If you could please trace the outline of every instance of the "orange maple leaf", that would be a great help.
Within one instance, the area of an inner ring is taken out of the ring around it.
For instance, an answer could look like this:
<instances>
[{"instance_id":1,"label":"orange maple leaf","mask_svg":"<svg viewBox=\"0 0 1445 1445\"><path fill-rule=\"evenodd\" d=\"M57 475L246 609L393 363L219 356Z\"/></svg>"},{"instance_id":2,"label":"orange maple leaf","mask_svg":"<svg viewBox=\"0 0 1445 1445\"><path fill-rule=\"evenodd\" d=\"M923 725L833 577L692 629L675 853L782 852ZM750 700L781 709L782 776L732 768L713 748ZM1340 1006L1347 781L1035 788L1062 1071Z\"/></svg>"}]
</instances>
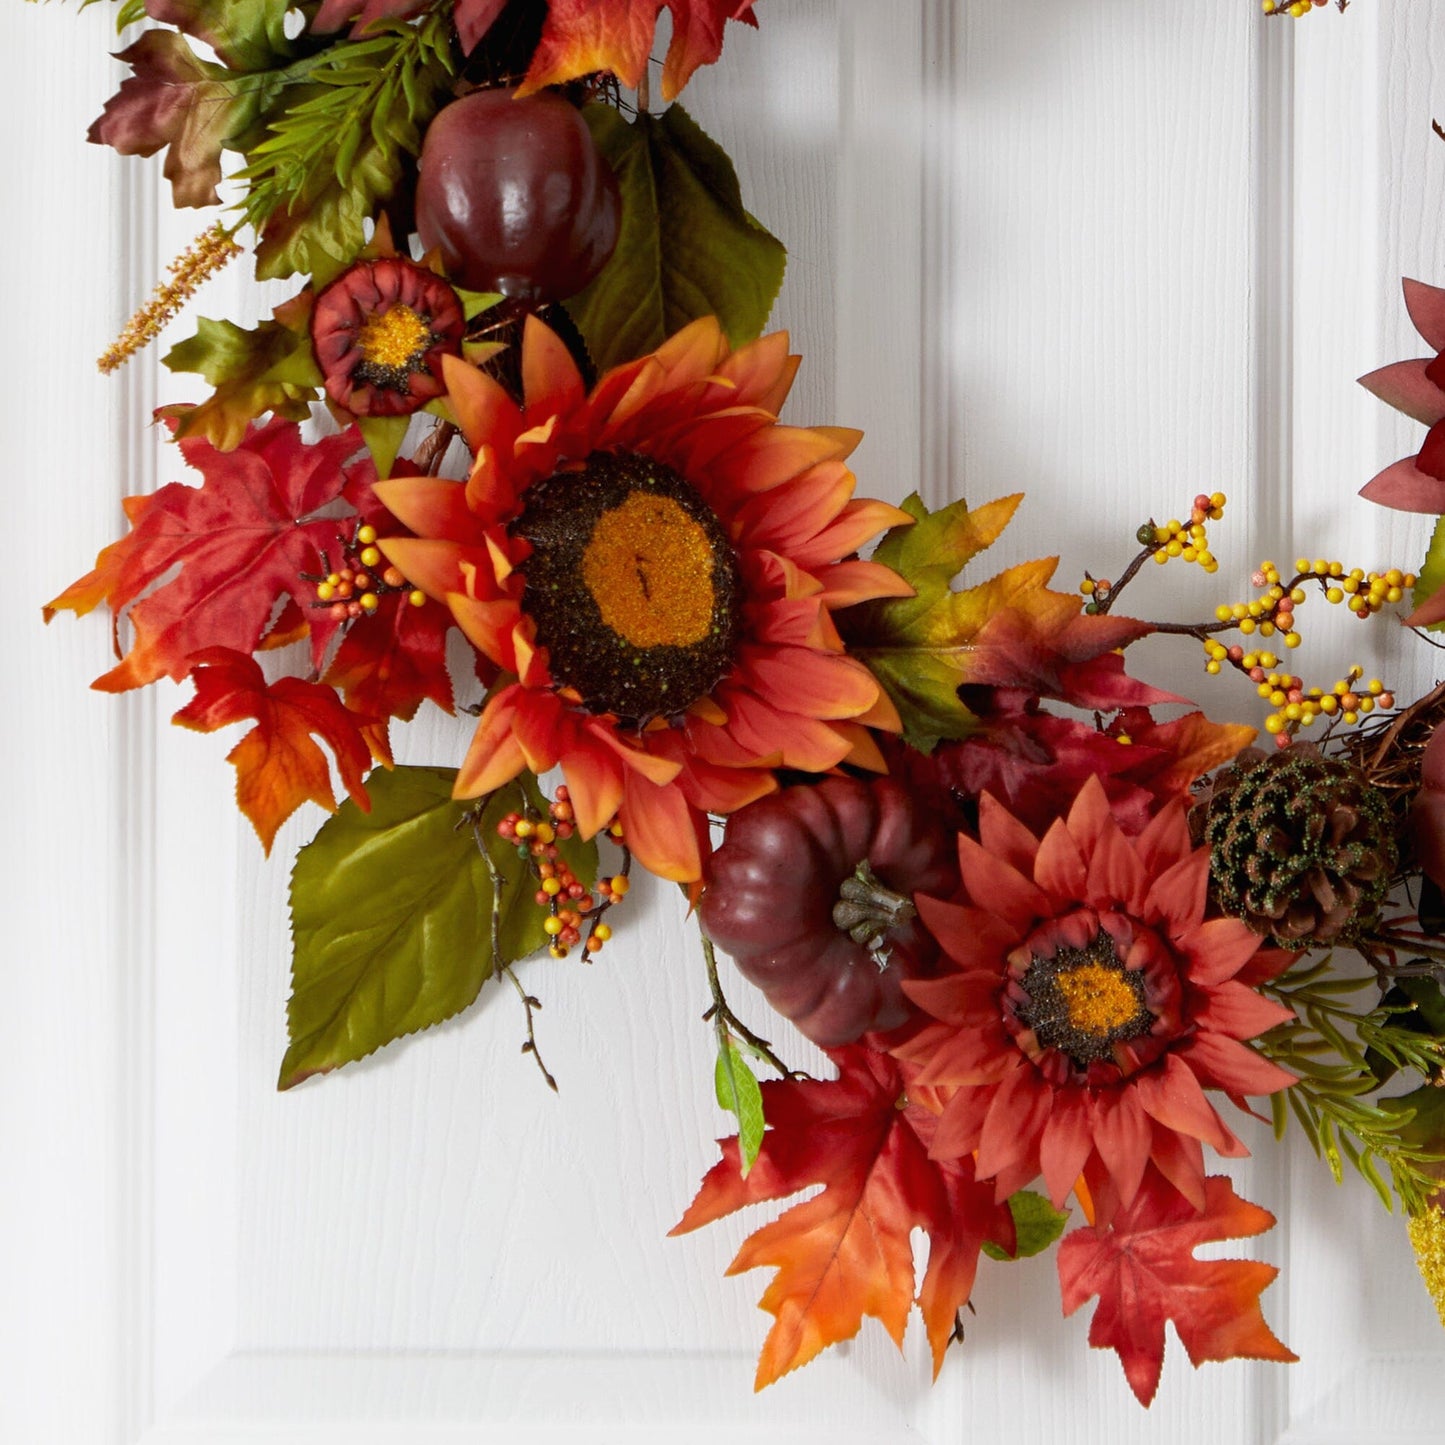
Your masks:
<instances>
[{"instance_id":1,"label":"orange maple leaf","mask_svg":"<svg viewBox=\"0 0 1445 1445\"><path fill-rule=\"evenodd\" d=\"M662 75L662 95L668 102L676 97L699 66L714 62L722 52L724 24L730 19L756 26L752 0L548 0L548 14L540 41L519 94L528 94L549 85L557 85L595 71L612 71L629 89L637 86L647 65L659 14L665 5L672 17L672 34Z\"/></svg>"},{"instance_id":2,"label":"orange maple leaf","mask_svg":"<svg viewBox=\"0 0 1445 1445\"><path fill-rule=\"evenodd\" d=\"M1298 1358L1267 1328L1258 1297L1279 1272L1273 1265L1245 1260L1197 1260L1191 1251L1201 1243L1257 1235L1274 1226L1274 1215L1235 1194L1227 1177L1210 1175L1205 1181L1205 1208L1200 1212L1152 1167L1134 1201L1115 1215L1110 1228L1080 1228L1067 1236L1059 1247L1058 1264L1065 1315L1073 1313L1089 1296L1100 1296L1088 1335L1091 1346L1117 1350L1133 1393L1147 1407L1158 1389L1165 1346L1165 1321L1171 1319L1193 1365L1238 1357L1291 1362Z\"/></svg>"},{"instance_id":3,"label":"orange maple leaf","mask_svg":"<svg viewBox=\"0 0 1445 1445\"><path fill-rule=\"evenodd\" d=\"M824 1192L791 1208L745 1240L727 1273L770 1265L777 1271L759 1304L776 1317L760 1356L755 1385L759 1390L816 1356L824 1347L856 1335L866 1315L879 1319L900 1348L914 1296L915 1277L909 1231L921 1227L930 1237L930 1258L919 1299L938 1370L958 1312L972 1290L981 1245L986 1238L1012 1252L1016 1237L1008 1205L995 1204L993 1187L974 1182L971 1159L941 1164L927 1157L932 1115L903 1102L904 1079L892 1059L860 1045L827 1052L841 1072L836 1082L778 1080L762 1085L767 1130L757 1159L746 1177L742 1176L736 1137L722 1142L724 1159L708 1173L696 1198L672 1234L687 1232L752 1203L778 1199L822 1182Z\"/></svg>"},{"instance_id":4,"label":"orange maple leaf","mask_svg":"<svg viewBox=\"0 0 1445 1445\"><path fill-rule=\"evenodd\" d=\"M268 855L279 826L308 799L332 813L336 808L329 762L312 737L321 736L335 754L337 767L347 792L363 811L371 811L363 780L373 752L365 730L375 721L349 712L330 686L285 677L269 685L256 661L242 653L219 647L198 652L190 677L196 688L195 698L173 716L173 723L206 733L239 721L254 719L258 725L245 734L226 758L237 768L237 805L255 829Z\"/></svg>"}]
</instances>

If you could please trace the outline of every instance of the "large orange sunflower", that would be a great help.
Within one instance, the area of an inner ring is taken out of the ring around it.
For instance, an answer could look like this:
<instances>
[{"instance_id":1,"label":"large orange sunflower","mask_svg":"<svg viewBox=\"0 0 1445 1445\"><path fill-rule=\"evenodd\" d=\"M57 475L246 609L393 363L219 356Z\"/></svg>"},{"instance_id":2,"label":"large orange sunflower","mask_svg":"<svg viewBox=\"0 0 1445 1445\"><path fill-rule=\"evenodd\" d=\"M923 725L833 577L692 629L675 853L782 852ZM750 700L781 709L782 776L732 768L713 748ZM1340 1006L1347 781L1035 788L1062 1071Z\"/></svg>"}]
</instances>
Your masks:
<instances>
[{"instance_id":1,"label":"large orange sunflower","mask_svg":"<svg viewBox=\"0 0 1445 1445\"><path fill-rule=\"evenodd\" d=\"M1287 968L1290 955L1261 948L1261 938L1234 918L1205 919L1209 850L1191 848L1183 802L1167 803L1137 838L1122 832L1097 777L1087 780L1067 813L1039 839L988 794L981 798L979 840L960 836L962 901L917 900L921 917L960 971L934 980L904 982L904 992L935 1020L893 1052L918 1068L910 1083L930 1087L943 1108L931 1152L940 1159L975 1154L978 1178L995 1178L1000 1199L1042 1175L1057 1206L1083 1176L1105 1214L1132 1203L1150 1163L1198 1209L1205 1203L1203 1144L1228 1157L1248 1153L1217 1113L1204 1090L1219 1089L1235 1099L1278 1091L1295 1079L1243 1043L1293 1015L1260 994L1256 986Z\"/></svg>"},{"instance_id":2,"label":"large orange sunflower","mask_svg":"<svg viewBox=\"0 0 1445 1445\"><path fill-rule=\"evenodd\" d=\"M607 373L589 395L565 346L543 323L528 319L522 348L523 405L487 375L452 357L443 361L451 405L475 460L466 482L413 477L379 484L376 494L417 537L381 543L389 559L428 594L446 602L466 636L509 677L489 698L457 781L457 797L477 797L528 769L537 773L561 765L581 829L589 835L619 816L626 840L644 866L671 880L696 881L707 846L706 814L731 812L776 788L775 767L823 772L845 761L883 768L866 727L898 728L897 716L868 669L845 653L830 612L861 600L912 591L891 569L852 557L863 541L907 516L884 502L852 499L856 479L845 464L858 433L782 426L776 419L798 365L781 333L732 351L714 319L695 322L650 355Z\"/></svg>"}]
</instances>

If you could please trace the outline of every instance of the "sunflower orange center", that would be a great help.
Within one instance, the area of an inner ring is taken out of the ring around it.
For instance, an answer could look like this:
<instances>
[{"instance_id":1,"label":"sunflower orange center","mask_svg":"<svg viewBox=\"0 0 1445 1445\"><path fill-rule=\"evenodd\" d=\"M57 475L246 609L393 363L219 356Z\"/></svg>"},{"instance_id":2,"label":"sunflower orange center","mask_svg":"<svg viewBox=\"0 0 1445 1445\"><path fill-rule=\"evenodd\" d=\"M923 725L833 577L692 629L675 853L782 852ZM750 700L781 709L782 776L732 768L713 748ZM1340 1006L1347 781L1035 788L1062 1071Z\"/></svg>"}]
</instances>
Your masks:
<instances>
[{"instance_id":1,"label":"sunflower orange center","mask_svg":"<svg viewBox=\"0 0 1445 1445\"><path fill-rule=\"evenodd\" d=\"M432 340L430 327L417 312L408 306L398 304L381 314L370 316L363 324L358 334L357 344L364 357L364 363L380 371L405 373L428 348Z\"/></svg>"},{"instance_id":2,"label":"sunflower orange center","mask_svg":"<svg viewBox=\"0 0 1445 1445\"><path fill-rule=\"evenodd\" d=\"M706 530L671 496L633 492L621 504L601 514L582 553L582 579L597 605L604 626L633 646L646 649L667 645L686 648L702 641L711 630L715 600L713 584L714 545Z\"/></svg>"},{"instance_id":3,"label":"sunflower orange center","mask_svg":"<svg viewBox=\"0 0 1445 1445\"><path fill-rule=\"evenodd\" d=\"M1138 1011L1139 1001L1136 993L1117 971L1091 961L1057 975L1053 984L1063 1000L1071 1028L1102 1039L1133 1020Z\"/></svg>"},{"instance_id":4,"label":"sunflower orange center","mask_svg":"<svg viewBox=\"0 0 1445 1445\"><path fill-rule=\"evenodd\" d=\"M654 718L675 718L710 691L732 667L740 628L741 574L730 539L717 516L684 477L656 459L639 454L595 452L581 465L531 485L511 530L530 544L531 553L521 564L524 612L533 620L555 684L573 691L587 711L614 715L622 724L642 726Z\"/></svg>"},{"instance_id":5,"label":"sunflower orange center","mask_svg":"<svg viewBox=\"0 0 1445 1445\"><path fill-rule=\"evenodd\" d=\"M1024 998L1017 1013L1032 1032L1040 1048L1066 1055L1079 1069L1114 1059L1114 1045L1147 1033L1157 1018L1145 1004L1145 981L1140 970L1125 968L1108 933L1100 930L1085 948L1061 947L1050 956L1034 956L1021 980Z\"/></svg>"}]
</instances>

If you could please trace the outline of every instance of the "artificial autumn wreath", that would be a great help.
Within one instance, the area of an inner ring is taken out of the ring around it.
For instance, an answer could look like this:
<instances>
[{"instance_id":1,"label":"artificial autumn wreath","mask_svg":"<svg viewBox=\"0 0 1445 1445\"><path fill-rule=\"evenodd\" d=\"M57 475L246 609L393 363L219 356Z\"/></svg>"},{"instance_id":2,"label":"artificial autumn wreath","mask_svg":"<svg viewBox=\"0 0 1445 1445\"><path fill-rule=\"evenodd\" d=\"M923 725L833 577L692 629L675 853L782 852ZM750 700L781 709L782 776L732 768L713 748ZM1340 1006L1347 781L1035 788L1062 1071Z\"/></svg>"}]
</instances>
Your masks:
<instances>
[{"instance_id":1,"label":"artificial autumn wreath","mask_svg":"<svg viewBox=\"0 0 1445 1445\"><path fill-rule=\"evenodd\" d=\"M851 431L778 419L800 361L766 326L785 252L746 210L729 161L680 106L650 112L647 61L663 4L673 23L660 88L668 101L722 52L728 21L758 23L750 0L321 0L288 26L286 0L124 0L119 21L145 23L90 138L164 162L177 206L213 205L228 174L239 214L206 230L101 363L118 367L251 239L259 278L294 279L295 292L256 328L203 319L165 364L205 376L208 399L160 411L194 480L126 502L129 530L46 609L112 613L119 662L94 685L119 692L169 676L196 689L174 720L202 732L251 721L232 753L238 802L268 850L282 821L309 800L334 814L295 861L293 986L283 1089L452 1015L532 952L590 957L610 941L634 863L683 886L697 909L717 1042L716 1094L739 1124L677 1230L822 1185L749 1236L731 1269L772 1268L760 1386L878 1318L898 1343L916 1302L939 1369L983 1257L1016 1260L1055 1243L1065 1312L1097 1297L1090 1343L1117 1350L1138 1399L1154 1397L1170 1320L1192 1359L1291 1359L1259 1308L1271 1265L1193 1256L1199 1243L1255 1236L1274 1222L1208 1165L1246 1152L1218 1109L1260 1102L1403 1204L1427 1280L1445 1311L1445 948L1445 760L1434 736L1445 691L1405 705L1358 670L1316 686L1286 664L1311 593L1368 620L1413 596L1417 628L1445 618L1445 535L1415 573L1318 558L1259 565L1250 597L1197 622L1145 622L1114 611L1141 567L1179 560L1219 571L1208 533L1227 505L1217 492L1144 526L1119 577L1055 591L1051 558L978 579L970 564L1006 527L1021 498L930 510L855 496ZM1151 631L1195 638L1207 673L1240 672L1265 700L1273 752L1247 751L1254 728L1213 722L1126 671L1125 649ZM1433 514L1445 511L1445 377L1439 356L1375 371L1365 384L1431 429L1420 450L1368 484L1372 501ZM727 1005L715 944L831 1059L836 1079L799 1075ZM393 767L389 728L429 703L477 716L457 769ZM1406 304L1429 346L1445 347L1445 291L1407 282ZM1366 978L1341 973L1329 949L1341 942L1370 965ZM295 676L256 660L287 645ZM909 1237L916 1228L930 1240L920 1280ZM324 404L337 431L306 429Z\"/></svg>"}]
</instances>

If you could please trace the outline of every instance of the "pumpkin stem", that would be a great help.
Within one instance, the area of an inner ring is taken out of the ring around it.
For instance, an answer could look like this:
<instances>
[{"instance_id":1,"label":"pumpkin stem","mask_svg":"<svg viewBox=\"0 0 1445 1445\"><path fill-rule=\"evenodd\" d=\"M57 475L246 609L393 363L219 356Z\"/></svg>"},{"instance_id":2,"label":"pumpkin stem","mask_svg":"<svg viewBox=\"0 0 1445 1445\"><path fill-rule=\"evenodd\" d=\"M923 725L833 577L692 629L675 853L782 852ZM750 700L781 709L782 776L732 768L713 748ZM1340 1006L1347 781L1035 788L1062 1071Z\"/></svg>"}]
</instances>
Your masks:
<instances>
[{"instance_id":1,"label":"pumpkin stem","mask_svg":"<svg viewBox=\"0 0 1445 1445\"><path fill-rule=\"evenodd\" d=\"M881 882L865 856L856 866L852 874L842 881L832 915L834 924L861 946L868 948L880 971L888 965L888 951L882 941L889 932L910 922L916 915L916 909L909 898L894 891Z\"/></svg>"}]
</instances>

